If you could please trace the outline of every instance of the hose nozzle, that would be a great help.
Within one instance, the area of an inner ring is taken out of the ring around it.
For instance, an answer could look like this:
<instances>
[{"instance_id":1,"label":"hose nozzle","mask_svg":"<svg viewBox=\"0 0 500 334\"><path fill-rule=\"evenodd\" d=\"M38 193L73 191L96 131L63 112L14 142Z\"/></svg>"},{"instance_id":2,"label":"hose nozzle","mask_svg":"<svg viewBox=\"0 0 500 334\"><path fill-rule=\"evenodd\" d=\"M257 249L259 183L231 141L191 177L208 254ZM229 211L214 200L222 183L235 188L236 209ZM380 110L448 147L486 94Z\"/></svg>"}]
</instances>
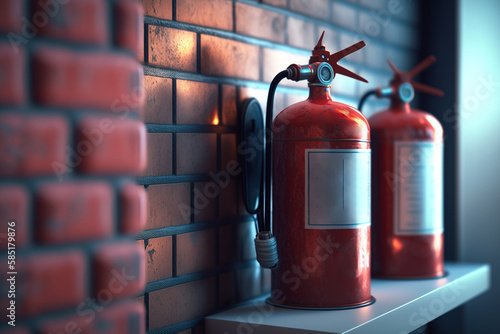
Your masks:
<instances>
[{"instance_id":1,"label":"hose nozzle","mask_svg":"<svg viewBox=\"0 0 500 334\"><path fill-rule=\"evenodd\" d=\"M259 232L254 241L256 249L257 260L263 268L273 269L277 267L278 263L278 256L276 239L272 235L270 231L262 231L264 232Z\"/></svg>"}]
</instances>

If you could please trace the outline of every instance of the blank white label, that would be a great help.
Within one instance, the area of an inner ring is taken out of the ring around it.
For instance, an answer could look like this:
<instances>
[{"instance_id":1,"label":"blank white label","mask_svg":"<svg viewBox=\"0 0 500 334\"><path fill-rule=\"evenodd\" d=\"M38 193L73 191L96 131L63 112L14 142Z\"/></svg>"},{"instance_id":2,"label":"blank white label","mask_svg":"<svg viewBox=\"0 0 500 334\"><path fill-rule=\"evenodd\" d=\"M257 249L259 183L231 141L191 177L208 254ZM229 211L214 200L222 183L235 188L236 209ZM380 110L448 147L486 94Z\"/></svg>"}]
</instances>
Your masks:
<instances>
[{"instance_id":1,"label":"blank white label","mask_svg":"<svg viewBox=\"0 0 500 334\"><path fill-rule=\"evenodd\" d=\"M395 145L395 164L394 169L396 173L393 179L395 183L394 210L395 221L394 228L394 234L399 235L430 234L443 232L443 143L425 142L413 142L397 141Z\"/></svg>"},{"instance_id":2,"label":"blank white label","mask_svg":"<svg viewBox=\"0 0 500 334\"><path fill-rule=\"evenodd\" d=\"M305 229L352 229L370 225L370 149L305 149Z\"/></svg>"}]
</instances>

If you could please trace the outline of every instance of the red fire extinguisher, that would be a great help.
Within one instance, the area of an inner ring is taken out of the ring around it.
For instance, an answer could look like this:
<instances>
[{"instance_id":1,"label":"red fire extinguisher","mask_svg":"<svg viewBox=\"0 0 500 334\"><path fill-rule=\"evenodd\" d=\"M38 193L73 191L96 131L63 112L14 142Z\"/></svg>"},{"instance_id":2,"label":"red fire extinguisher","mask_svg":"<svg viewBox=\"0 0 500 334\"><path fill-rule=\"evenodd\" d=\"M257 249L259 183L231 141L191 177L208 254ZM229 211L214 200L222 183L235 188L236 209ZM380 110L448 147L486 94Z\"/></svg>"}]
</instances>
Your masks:
<instances>
[{"instance_id":1,"label":"red fire extinguisher","mask_svg":"<svg viewBox=\"0 0 500 334\"><path fill-rule=\"evenodd\" d=\"M313 51L308 65L290 65L287 70L280 72L271 83L267 106L267 133L273 137L266 140L265 201L265 215L256 238L257 257L262 266L272 268L272 293L268 303L291 308L346 308L363 306L372 303L370 283L370 129L366 118L355 108L332 100L329 86L337 73L366 82L363 78L337 64L339 60L365 46L363 41L331 55L322 43L324 31ZM272 122L272 113L274 93L278 83L284 78L297 81L308 79L310 92L308 99L290 106L281 111ZM271 229L271 172L272 176L272 234Z\"/></svg>"},{"instance_id":2,"label":"red fire extinguisher","mask_svg":"<svg viewBox=\"0 0 500 334\"><path fill-rule=\"evenodd\" d=\"M372 270L374 276L392 278L428 278L444 276L443 255L443 130L438 120L426 112L410 108L410 103L414 96L414 90L442 96L442 91L413 81L412 77L436 61L431 55L409 72L399 71L389 59L389 64L395 74L388 88L380 88L367 92L360 101L359 110L368 96L373 94L379 97L388 97L392 100L389 109L377 112L369 118L372 138Z\"/></svg>"}]
</instances>

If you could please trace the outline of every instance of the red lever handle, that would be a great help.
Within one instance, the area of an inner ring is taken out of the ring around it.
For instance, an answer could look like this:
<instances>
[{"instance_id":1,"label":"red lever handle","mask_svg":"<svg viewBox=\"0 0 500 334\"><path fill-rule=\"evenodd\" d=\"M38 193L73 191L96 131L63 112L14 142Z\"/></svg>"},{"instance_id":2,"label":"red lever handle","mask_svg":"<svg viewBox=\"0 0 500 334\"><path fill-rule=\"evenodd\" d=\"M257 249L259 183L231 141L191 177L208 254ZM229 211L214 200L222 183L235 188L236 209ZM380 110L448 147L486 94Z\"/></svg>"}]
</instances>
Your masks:
<instances>
[{"instance_id":1,"label":"red lever handle","mask_svg":"<svg viewBox=\"0 0 500 334\"><path fill-rule=\"evenodd\" d=\"M335 73L350 77L364 82L368 83L368 81L362 77L343 67L337 64L338 61L348 55L366 46L366 44L363 40L350 46L331 55L328 62L332 67ZM323 35L322 35L320 40L322 39Z\"/></svg>"},{"instance_id":2,"label":"red lever handle","mask_svg":"<svg viewBox=\"0 0 500 334\"><path fill-rule=\"evenodd\" d=\"M395 74L394 81L398 82L408 82L412 85L415 90L434 95L439 96L443 96L444 92L438 89L424 84L413 81L412 77L419 73L436 61L436 58L432 55L430 55L411 70L407 72L402 71L398 70L391 60L388 60L389 65Z\"/></svg>"}]
</instances>

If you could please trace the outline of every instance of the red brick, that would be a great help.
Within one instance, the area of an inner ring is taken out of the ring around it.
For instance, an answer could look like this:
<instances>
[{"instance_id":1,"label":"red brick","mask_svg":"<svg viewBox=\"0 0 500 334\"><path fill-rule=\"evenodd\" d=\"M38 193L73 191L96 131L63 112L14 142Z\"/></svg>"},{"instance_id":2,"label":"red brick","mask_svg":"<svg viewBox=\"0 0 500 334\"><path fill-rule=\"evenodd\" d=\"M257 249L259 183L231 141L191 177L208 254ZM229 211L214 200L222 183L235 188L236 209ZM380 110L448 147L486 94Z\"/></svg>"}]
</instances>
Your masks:
<instances>
[{"instance_id":1,"label":"red brick","mask_svg":"<svg viewBox=\"0 0 500 334\"><path fill-rule=\"evenodd\" d=\"M172 236L167 236L165 237L155 238L147 240L147 245L145 251L146 254L147 268L146 272L147 282L151 282L167 278L172 277Z\"/></svg>"},{"instance_id":2,"label":"red brick","mask_svg":"<svg viewBox=\"0 0 500 334\"><path fill-rule=\"evenodd\" d=\"M222 125L237 125L237 119L236 96L236 89L234 86L222 85Z\"/></svg>"},{"instance_id":3,"label":"red brick","mask_svg":"<svg viewBox=\"0 0 500 334\"><path fill-rule=\"evenodd\" d=\"M24 103L25 97L24 71L25 55L24 50L17 49L8 44L0 44L0 63L2 66L0 69L0 103L7 105L20 105Z\"/></svg>"},{"instance_id":4,"label":"red brick","mask_svg":"<svg viewBox=\"0 0 500 334\"><path fill-rule=\"evenodd\" d=\"M386 50L387 48L382 44L374 40L370 40L367 44L367 50L369 50L369 55L365 56L365 61L366 65L383 70L388 70L389 68L387 61L388 58Z\"/></svg>"},{"instance_id":5,"label":"red brick","mask_svg":"<svg viewBox=\"0 0 500 334\"><path fill-rule=\"evenodd\" d=\"M184 133L179 133L176 140L177 172L179 174L200 174L204 173L215 172L217 167L216 158L217 155L216 134L206 133L194 133L190 134Z\"/></svg>"},{"instance_id":6,"label":"red brick","mask_svg":"<svg viewBox=\"0 0 500 334\"><path fill-rule=\"evenodd\" d=\"M186 224L190 222L190 185L187 183L181 183L179 184L151 185L146 190L149 201L149 214L146 229L151 229Z\"/></svg>"},{"instance_id":7,"label":"red brick","mask_svg":"<svg viewBox=\"0 0 500 334\"><path fill-rule=\"evenodd\" d=\"M202 222L211 220L215 219L216 211L216 200L217 196L213 193L219 191L219 187L214 187L215 183L211 181L209 182L203 182L195 183L194 188L193 206L194 218L194 222Z\"/></svg>"},{"instance_id":8,"label":"red brick","mask_svg":"<svg viewBox=\"0 0 500 334\"><path fill-rule=\"evenodd\" d=\"M143 186L139 186L134 183L126 183L120 190L120 202L121 214L119 226L121 232L125 234L135 235L145 227L147 216L147 195Z\"/></svg>"},{"instance_id":9,"label":"red brick","mask_svg":"<svg viewBox=\"0 0 500 334\"><path fill-rule=\"evenodd\" d=\"M292 17L289 17L287 27L288 43L293 46L301 48L306 49L312 50L317 41L315 33L315 27L313 22L307 21Z\"/></svg>"},{"instance_id":10,"label":"red brick","mask_svg":"<svg viewBox=\"0 0 500 334\"><path fill-rule=\"evenodd\" d=\"M93 264L93 281L94 285L93 289L94 295L100 303L108 303L124 297L131 297L137 295L144 289L145 283L145 256L143 248L135 242L131 241L126 243L108 243L99 247L94 255Z\"/></svg>"},{"instance_id":11,"label":"red brick","mask_svg":"<svg viewBox=\"0 0 500 334\"><path fill-rule=\"evenodd\" d=\"M291 10L297 12L302 13L308 16L324 20L328 20L329 16L329 11L328 4L329 0L289 0L289 5Z\"/></svg>"},{"instance_id":12,"label":"red brick","mask_svg":"<svg viewBox=\"0 0 500 334\"><path fill-rule=\"evenodd\" d=\"M17 0L3 0L2 3L2 9L0 12L0 31L5 32L20 32L22 25L23 6L24 2Z\"/></svg>"},{"instance_id":13,"label":"red brick","mask_svg":"<svg viewBox=\"0 0 500 334\"><path fill-rule=\"evenodd\" d=\"M237 188L237 184L235 180L231 180L231 181L226 187L222 188L220 192L219 203L219 213L220 217L227 217L236 216L238 213L238 201Z\"/></svg>"},{"instance_id":14,"label":"red brick","mask_svg":"<svg viewBox=\"0 0 500 334\"><path fill-rule=\"evenodd\" d=\"M46 319L41 322L37 327L37 334L43 334L78 333L87 334L93 333L93 322L89 321L89 320L92 315L89 314L90 310L83 308L81 314L84 314L86 316L77 316L73 315L69 316Z\"/></svg>"},{"instance_id":15,"label":"red brick","mask_svg":"<svg viewBox=\"0 0 500 334\"><path fill-rule=\"evenodd\" d=\"M236 290L236 286L235 273L231 271L232 272L223 273L219 275L219 282L220 286L219 293L219 303L218 308L225 308L237 302Z\"/></svg>"},{"instance_id":16,"label":"red brick","mask_svg":"<svg viewBox=\"0 0 500 334\"><path fill-rule=\"evenodd\" d=\"M65 149L67 144L68 128L66 121L58 116L42 116L14 114L0 114L0 121L2 125L0 132L0 175L5 176L24 176L47 175L54 173L53 164L56 161L60 161L65 162ZM59 168L66 169L66 165L64 164Z\"/></svg>"},{"instance_id":17,"label":"red brick","mask_svg":"<svg viewBox=\"0 0 500 334\"><path fill-rule=\"evenodd\" d=\"M172 79L150 76L144 76L145 97L145 102L141 109L141 120L146 123L165 124L172 124Z\"/></svg>"},{"instance_id":18,"label":"red brick","mask_svg":"<svg viewBox=\"0 0 500 334\"><path fill-rule=\"evenodd\" d=\"M236 271L237 281L238 301L240 302L257 297L262 294L261 289L261 276L260 272L261 270L259 266L255 266Z\"/></svg>"},{"instance_id":19,"label":"red brick","mask_svg":"<svg viewBox=\"0 0 500 334\"><path fill-rule=\"evenodd\" d=\"M264 0L261 2L274 6L286 8L287 6L287 0Z\"/></svg>"},{"instance_id":20,"label":"red brick","mask_svg":"<svg viewBox=\"0 0 500 334\"><path fill-rule=\"evenodd\" d=\"M177 274L182 275L207 270L215 267L217 247L215 241L215 229L210 229L177 235Z\"/></svg>"},{"instance_id":21,"label":"red brick","mask_svg":"<svg viewBox=\"0 0 500 334\"><path fill-rule=\"evenodd\" d=\"M22 187L14 185L5 185L0 188L0 219L3 229L0 233L0 249L7 250L8 246L8 227L7 222L14 222L15 226L11 227L15 230L15 235L13 244L18 248L26 246L28 239L28 234L27 215L29 211L28 195L25 189Z\"/></svg>"},{"instance_id":22,"label":"red brick","mask_svg":"<svg viewBox=\"0 0 500 334\"><path fill-rule=\"evenodd\" d=\"M30 20L39 30L40 35L52 38L84 43L103 45L108 41L107 27L107 14L105 1L101 0L82 0L60 1L46 1L32 0L32 15Z\"/></svg>"},{"instance_id":23,"label":"red brick","mask_svg":"<svg viewBox=\"0 0 500 334\"><path fill-rule=\"evenodd\" d=\"M342 33L340 34L339 45L339 49L342 49L350 46L355 43L359 42L363 37L364 36L357 35L353 35ZM342 62L346 60L350 62L356 62L360 63L363 62L363 57L366 52L367 54L367 49L363 48L363 49L357 51L345 57L343 61L339 62L342 64Z\"/></svg>"},{"instance_id":24,"label":"red brick","mask_svg":"<svg viewBox=\"0 0 500 334\"><path fill-rule=\"evenodd\" d=\"M149 328L150 330L193 319L199 317L203 317L213 312L216 308L215 278L211 278L187 283L156 291L149 293Z\"/></svg>"},{"instance_id":25,"label":"red brick","mask_svg":"<svg viewBox=\"0 0 500 334\"><path fill-rule=\"evenodd\" d=\"M206 27L210 27L225 30L233 30L232 5L231 1L221 0L204 1L194 0L183 0L176 3L176 13L178 21L185 22Z\"/></svg>"},{"instance_id":26,"label":"red brick","mask_svg":"<svg viewBox=\"0 0 500 334\"><path fill-rule=\"evenodd\" d=\"M248 87L239 87L239 104L242 105L243 101L249 98L256 98L262 110L264 119L265 120L266 109L267 105L268 90L264 89L260 89ZM284 106L289 106L283 103L284 98L282 93L277 92L274 99L273 118L286 107ZM290 81L282 81L281 83L285 85L300 86L304 86L304 82L299 83ZM306 96L303 100L307 99L307 94Z\"/></svg>"},{"instance_id":27,"label":"red brick","mask_svg":"<svg viewBox=\"0 0 500 334\"><path fill-rule=\"evenodd\" d=\"M221 134L221 167L222 171L229 171L230 168L232 174L236 173L241 172L241 168L233 168L233 164L238 163L237 144L237 139L236 134Z\"/></svg>"},{"instance_id":28,"label":"red brick","mask_svg":"<svg viewBox=\"0 0 500 334\"><path fill-rule=\"evenodd\" d=\"M218 85L214 84L190 81L182 80L177 80L177 124L215 124L214 120L217 120L218 110Z\"/></svg>"},{"instance_id":29,"label":"red brick","mask_svg":"<svg viewBox=\"0 0 500 334\"><path fill-rule=\"evenodd\" d=\"M192 72L196 72L196 33L171 28L155 26L149 26L149 63L159 66L174 69Z\"/></svg>"},{"instance_id":30,"label":"red brick","mask_svg":"<svg viewBox=\"0 0 500 334\"><path fill-rule=\"evenodd\" d=\"M33 92L36 102L47 106L85 108L93 108L122 113L138 110L143 98L143 87L142 83L143 73L142 67L138 62L123 55L99 52L92 52L72 51L65 49L44 47L37 50L34 55L33 68Z\"/></svg>"},{"instance_id":31,"label":"red brick","mask_svg":"<svg viewBox=\"0 0 500 334\"><path fill-rule=\"evenodd\" d=\"M374 9L378 9L383 8L386 2L386 0L359 0L360 5L362 6L369 7Z\"/></svg>"},{"instance_id":32,"label":"red brick","mask_svg":"<svg viewBox=\"0 0 500 334\"><path fill-rule=\"evenodd\" d=\"M392 44L416 50L420 44L420 37L419 30L414 28L412 25L402 23L392 20L386 25L382 25L382 33L385 40Z\"/></svg>"},{"instance_id":33,"label":"red brick","mask_svg":"<svg viewBox=\"0 0 500 334\"><path fill-rule=\"evenodd\" d=\"M356 96L360 85L372 86L371 81L369 85L365 83L343 75L336 76L331 85L331 94L334 99L337 94L348 96ZM357 67L343 63L342 66L353 72L363 76L359 71ZM365 79L370 80L366 76Z\"/></svg>"},{"instance_id":34,"label":"red brick","mask_svg":"<svg viewBox=\"0 0 500 334\"><path fill-rule=\"evenodd\" d=\"M384 72L369 70L362 69L357 72L357 73L368 80L370 84L361 83L360 85L362 92L370 88L368 87L377 87L381 86L384 87L388 85L390 80L391 80L393 75L389 72Z\"/></svg>"},{"instance_id":35,"label":"red brick","mask_svg":"<svg viewBox=\"0 0 500 334\"><path fill-rule=\"evenodd\" d=\"M256 258L254 240L256 233L255 222L251 221L236 224L236 234L238 242L238 247L237 251L239 260L242 261L246 261L251 260Z\"/></svg>"},{"instance_id":36,"label":"red brick","mask_svg":"<svg viewBox=\"0 0 500 334\"><path fill-rule=\"evenodd\" d=\"M413 2L408 0L406 1L391 1L384 3L384 7L375 8L375 10L385 9L388 10L391 15L395 18L413 23L418 24L420 17L420 2Z\"/></svg>"},{"instance_id":37,"label":"red brick","mask_svg":"<svg viewBox=\"0 0 500 334\"><path fill-rule=\"evenodd\" d=\"M376 15L374 15L375 11L368 12L370 13L364 12L359 12L359 25L356 38L361 39L367 40L376 39L384 39L384 30L389 27L380 23L382 23Z\"/></svg>"},{"instance_id":38,"label":"red brick","mask_svg":"<svg viewBox=\"0 0 500 334\"><path fill-rule=\"evenodd\" d=\"M95 173L114 174L136 174L141 172L146 167L146 129L143 123L139 121L130 119L97 117L88 117L81 120L78 125L74 150L83 158L78 168L81 172L95 174Z\"/></svg>"},{"instance_id":39,"label":"red brick","mask_svg":"<svg viewBox=\"0 0 500 334\"><path fill-rule=\"evenodd\" d=\"M237 244L237 240L235 237L234 228L232 224L228 224L220 227L219 230L219 264L223 266L233 263L238 261L238 255L236 250L238 246Z\"/></svg>"},{"instance_id":40,"label":"red brick","mask_svg":"<svg viewBox=\"0 0 500 334\"><path fill-rule=\"evenodd\" d=\"M145 176L159 176L172 174L172 134L168 133L147 133L147 158L148 158L146 170L140 175Z\"/></svg>"},{"instance_id":41,"label":"red brick","mask_svg":"<svg viewBox=\"0 0 500 334\"><path fill-rule=\"evenodd\" d=\"M257 7L240 3L236 3L235 11L236 15L236 32L242 34L269 40L280 43L284 43L284 25L285 19L283 15Z\"/></svg>"},{"instance_id":42,"label":"red brick","mask_svg":"<svg viewBox=\"0 0 500 334\"><path fill-rule=\"evenodd\" d=\"M256 98L259 103L263 112L264 120L265 118L266 109L267 103L268 91L267 89L263 89L248 87L238 87L239 103L240 109L243 102L243 101L249 98ZM280 82L284 84L285 84L286 80L282 81Z\"/></svg>"},{"instance_id":43,"label":"red brick","mask_svg":"<svg viewBox=\"0 0 500 334\"><path fill-rule=\"evenodd\" d=\"M40 242L46 244L62 244L108 237L113 233L113 212L112 191L106 183L46 183L39 188L36 195L36 239Z\"/></svg>"},{"instance_id":44,"label":"red brick","mask_svg":"<svg viewBox=\"0 0 500 334\"><path fill-rule=\"evenodd\" d=\"M136 0L123 0L115 3L114 9L115 25L114 41L117 46L128 50L138 57L141 51L144 39L143 25L143 6Z\"/></svg>"},{"instance_id":45,"label":"red brick","mask_svg":"<svg viewBox=\"0 0 500 334\"><path fill-rule=\"evenodd\" d=\"M134 301L128 301L123 303L104 308L106 309L99 313L95 322L95 333L118 334L146 334L145 312L144 305Z\"/></svg>"},{"instance_id":46,"label":"red brick","mask_svg":"<svg viewBox=\"0 0 500 334\"><path fill-rule=\"evenodd\" d=\"M142 0L143 5L144 9L144 15L151 16L168 20L172 20L172 0Z\"/></svg>"},{"instance_id":47,"label":"red brick","mask_svg":"<svg viewBox=\"0 0 500 334\"><path fill-rule=\"evenodd\" d=\"M339 43L339 39L338 32L325 26L319 25L317 29L317 36L321 36L324 30L323 44L325 45L325 46L327 50L328 50L332 53L334 53L340 50Z\"/></svg>"},{"instance_id":48,"label":"red brick","mask_svg":"<svg viewBox=\"0 0 500 334\"><path fill-rule=\"evenodd\" d=\"M356 30L357 26L357 20L356 16L357 14L356 10L352 7L339 2L332 2L332 9L333 12L332 17L332 21L342 27L352 30Z\"/></svg>"},{"instance_id":49,"label":"red brick","mask_svg":"<svg viewBox=\"0 0 500 334\"><path fill-rule=\"evenodd\" d=\"M201 73L207 75L246 78L244 79L259 80L259 48L256 46L209 35L201 35Z\"/></svg>"},{"instance_id":50,"label":"red brick","mask_svg":"<svg viewBox=\"0 0 500 334\"><path fill-rule=\"evenodd\" d=\"M262 53L263 57L262 61L263 67L263 80L267 82L271 82L274 77L281 71L287 69L288 66L292 64L309 64L309 56L305 55L300 55L280 50L267 48L263 48L263 52ZM283 85L300 88L306 88L308 83L302 82L296 82L289 80L283 80L279 85ZM261 102L261 105L264 109L266 104Z\"/></svg>"},{"instance_id":51,"label":"red brick","mask_svg":"<svg viewBox=\"0 0 500 334\"><path fill-rule=\"evenodd\" d=\"M28 259L26 266L26 273L23 275L24 289L18 288L23 295L20 301L22 315L29 316L59 310L77 305L84 300L86 293L86 268L87 264L84 255L79 251L67 251L61 252L62 251L34 255Z\"/></svg>"}]
</instances>

